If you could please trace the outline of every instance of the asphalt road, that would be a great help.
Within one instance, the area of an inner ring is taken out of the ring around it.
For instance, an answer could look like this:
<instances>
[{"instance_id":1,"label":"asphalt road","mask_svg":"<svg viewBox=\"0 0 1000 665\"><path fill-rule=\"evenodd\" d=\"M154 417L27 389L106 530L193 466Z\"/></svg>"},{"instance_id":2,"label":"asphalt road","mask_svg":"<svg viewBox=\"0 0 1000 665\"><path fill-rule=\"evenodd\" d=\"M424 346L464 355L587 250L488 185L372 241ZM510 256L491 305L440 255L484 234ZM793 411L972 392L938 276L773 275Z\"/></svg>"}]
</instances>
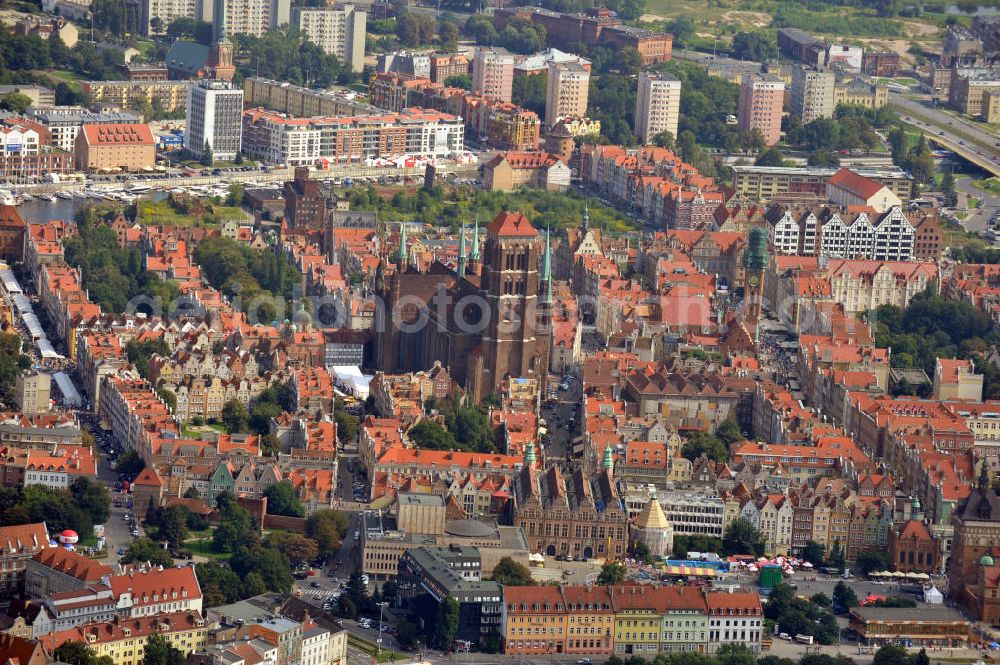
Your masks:
<instances>
[{"instance_id":1,"label":"asphalt road","mask_svg":"<svg viewBox=\"0 0 1000 665\"><path fill-rule=\"evenodd\" d=\"M1000 209L1000 197L972 186L973 177L968 176L956 177L956 189L970 197L974 197L983 201L978 209L970 209L967 217L962 222L963 227L969 232L981 232L987 228L989 217Z\"/></svg>"},{"instance_id":2,"label":"asphalt road","mask_svg":"<svg viewBox=\"0 0 1000 665\"><path fill-rule=\"evenodd\" d=\"M958 155L995 175L1000 175L1000 137L955 116L906 98L896 93L890 93L890 102L911 123L926 129L930 137L949 143L947 147Z\"/></svg>"}]
</instances>

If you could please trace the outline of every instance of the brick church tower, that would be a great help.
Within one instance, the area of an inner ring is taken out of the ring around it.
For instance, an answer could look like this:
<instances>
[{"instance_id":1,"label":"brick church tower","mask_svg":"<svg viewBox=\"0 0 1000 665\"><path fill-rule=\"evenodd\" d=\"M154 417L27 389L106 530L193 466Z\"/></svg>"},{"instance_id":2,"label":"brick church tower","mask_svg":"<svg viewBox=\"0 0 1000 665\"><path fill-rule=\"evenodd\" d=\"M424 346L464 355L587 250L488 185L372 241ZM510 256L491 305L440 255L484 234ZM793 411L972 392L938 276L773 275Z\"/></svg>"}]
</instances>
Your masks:
<instances>
[{"instance_id":1,"label":"brick church tower","mask_svg":"<svg viewBox=\"0 0 1000 665\"><path fill-rule=\"evenodd\" d=\"M549 364L550 322L546 293L551 293L550 284L543 284L543 275L550 279L551 267L548 255L543 255L540 235L521 212L501 212L486 228L486 238L483 255L480 289L489 309L489 322L482 335L482 340L468 377L468 389L474 401L478 402L495 389L506 375L524 378L534 378L544 385Z\"/></svg>"}]
</instances>

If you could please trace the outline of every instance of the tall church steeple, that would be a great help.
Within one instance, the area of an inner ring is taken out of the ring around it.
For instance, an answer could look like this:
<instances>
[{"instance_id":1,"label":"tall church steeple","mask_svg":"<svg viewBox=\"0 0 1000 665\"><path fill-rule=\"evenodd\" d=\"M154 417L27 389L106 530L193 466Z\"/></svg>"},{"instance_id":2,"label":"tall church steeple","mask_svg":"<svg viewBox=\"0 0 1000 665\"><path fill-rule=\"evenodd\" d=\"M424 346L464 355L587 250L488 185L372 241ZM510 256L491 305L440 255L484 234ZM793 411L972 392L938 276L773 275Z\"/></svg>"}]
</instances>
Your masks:
<instances>
[{"instance_id":1,"label":"tall church steeple","mask_svg":"<svg viewBox=\"0 0 1000 665\"><path fill-rule=\"evenodd\" d=\"M466 273L466 226L463 224L460 231L460 236L458 254L458 262L457 275L462 278Z\"/></svg>"},{"instance_id":2,"label":"tall church steeple","mask_svg":"<svg viewBox=\"0 0 1000 665\"><path fill-rule=\"evenodd\" d=\"M584 234L589 230L589 201L585 202L585 207L583 213L582 226Z\"/></svg>"},{"instance_id":3,"label":"tall church steeple","mask_svg":"<svg viewBox=\"0 0 1000 665\"><path fill-rule=\"evenodd\" d=\"M406 221L401 222L401 228L400 243L397 258L398 265L401 269L405 267L408 261L407 239L406 226Z\"/></svg>"},{"instance_id":4,"label":"tall church steeple","mask_svg":"<svg viewBox=\"0 0 1000 665\"><path fill-rule=\"evenodd\" d=\"M473 241L470 257L471 261L478 264L481 258L480 252L479 233L479 218L477 212L475 223Z\"/></svg>"}]
</instances>

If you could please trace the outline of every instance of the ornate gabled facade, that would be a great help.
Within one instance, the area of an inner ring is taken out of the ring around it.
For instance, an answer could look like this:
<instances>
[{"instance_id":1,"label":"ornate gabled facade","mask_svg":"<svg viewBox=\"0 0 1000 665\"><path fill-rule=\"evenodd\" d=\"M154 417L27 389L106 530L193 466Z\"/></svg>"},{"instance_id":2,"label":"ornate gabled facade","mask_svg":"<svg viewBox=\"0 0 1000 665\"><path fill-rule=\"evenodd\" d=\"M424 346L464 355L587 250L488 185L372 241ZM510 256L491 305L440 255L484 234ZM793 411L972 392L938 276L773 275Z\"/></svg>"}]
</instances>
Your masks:
<instances>
[{"instance_id":1,"label":"ornate gabled facade","mask_svg":"<svg viewBox=\"0 0 1000 665\"><path fill-rule=\"evenodd\" d=\"M513 500L510 504L514 525L523 529L530 550L549 556L570 555L577 559L602 558L621 558L627 549L628 515L619 496L612 470L613 462L610 448L606 449L601 469L590 479L580 467L566 480L559 467L553 466L543 471L535 466L534 446L529 444L522 469L515 479Z\"/></svg>"}]
</instances>

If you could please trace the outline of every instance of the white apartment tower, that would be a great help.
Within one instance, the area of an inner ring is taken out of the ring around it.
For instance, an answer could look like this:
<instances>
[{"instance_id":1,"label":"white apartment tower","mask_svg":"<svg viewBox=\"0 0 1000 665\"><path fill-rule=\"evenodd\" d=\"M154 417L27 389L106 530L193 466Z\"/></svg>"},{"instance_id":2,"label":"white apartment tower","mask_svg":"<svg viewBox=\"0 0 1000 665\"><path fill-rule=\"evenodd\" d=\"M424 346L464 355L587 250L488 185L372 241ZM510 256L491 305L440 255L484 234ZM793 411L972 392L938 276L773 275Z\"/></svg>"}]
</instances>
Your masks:
<instances>
[{"instance_id":1,"label":"white apartment tower","mask_svg":"<svg viewBox=\"0 0 1000 665\"><path fill-rule=\"evenodd\" d=\"M153 29L153 18L159 18L157 27L165 31L174 19L184 17L215 24L216 3L225 7L225 23L228 34L244 34L259 37L271 29L290 23L291 0L141 0L141 28L147 35L159 33Z\"/></svg>"},{"instance_id":2,"label":"white apartment tower","mask_svg":"<svg viewBox=\"0 0 1000 665\"><path fill-rule=\"evenodd\" d=\"M515 56L504 48L477 48L473 62L473 93L487 98L494 101L511 102Z\"/></svg>"},{"instance_id":3,"label":"white apartment tower","mask_svg":"<svg viewBox=\"0 0 1000 665\"><path fill-rule=\"evenodd\" d=\"M663 131L668 131L676 138L678 130L680 110L681 81L672 75L646 71L639 74L635 116L635 132L644 144Z\"/></svg>"},{"instance_id":4,"label":"white apartment tower","mask_svg":"<svg viewBox=\"0 0 1000 665\"><path fill-rule=\"evenodd\" d=\"M201 80L191 84L188 94L187 115L187 126L184 142L185 147L191 154L202 155L207 143L216 160L232 161L241 150L242 134L243 91L224 81L210 80Z\"/></svg>"},{"instance_id":5,"label":"white apartment tower","mask_svg":"<svg viewBox=\"0 0 1000 665\"><path fill-rule=\"evenodd\" d=\"M792 69L791 100L791 114L803 124L807 124L819 118L825 118L832 117L836 108L835 99L835 86L836 80L834 72L820 69L797 66Z\"/></svg>"},{"instance_id":6,"label":"white apartment tower","mask_svg":"<svg viewBox=\"0 0 1000 665\"><path fill-rule=\"evenodd\" d=\"M545 118L546 127L551 128L562 118L585 118L587 113L590 74L584 66L576 62L549 62L548 67Z\"/></svg>"},{"instance_id":7,"label":"white apartment tower","mask_svg":"<svg viewBox=\"0 0 1000 665\"><path fill-rule=\"evenodd\" d=\"M331 8L317 8L295 7L292 13L292 21L306 36L308 40L321 47L325 53L335 55L347 67L356 72L362 71L364 63L367 13L350 4L346 4Z\"/></svg>"}]
</instances>

